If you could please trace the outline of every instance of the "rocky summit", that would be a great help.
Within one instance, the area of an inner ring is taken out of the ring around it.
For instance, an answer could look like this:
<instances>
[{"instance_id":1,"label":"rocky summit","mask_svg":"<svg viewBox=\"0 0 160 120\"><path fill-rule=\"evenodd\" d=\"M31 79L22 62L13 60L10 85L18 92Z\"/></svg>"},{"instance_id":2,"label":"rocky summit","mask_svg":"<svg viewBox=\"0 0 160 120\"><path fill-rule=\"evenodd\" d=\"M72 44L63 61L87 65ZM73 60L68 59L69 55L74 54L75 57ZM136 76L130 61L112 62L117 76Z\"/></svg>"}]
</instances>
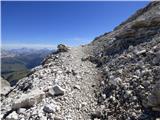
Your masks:
<instances>
[{"instance_id":1,"label":"rocky summit","mask_svg":"<svg viewBox=\"0 0 160 120\"><path fill-rule=\"evenodd\" d=\"M58 46L58 50L48 55L41 65L32 69L28 76L20 80L15 86L6 88L8 89L1 94L1 119L8 120L159 120L160 118L160 2L151 2L146 7L139 10L129 18L113 30L113 31L97 37L89 44L77 47L68 47L62 44Z\"/></svg>"}]
</instances>

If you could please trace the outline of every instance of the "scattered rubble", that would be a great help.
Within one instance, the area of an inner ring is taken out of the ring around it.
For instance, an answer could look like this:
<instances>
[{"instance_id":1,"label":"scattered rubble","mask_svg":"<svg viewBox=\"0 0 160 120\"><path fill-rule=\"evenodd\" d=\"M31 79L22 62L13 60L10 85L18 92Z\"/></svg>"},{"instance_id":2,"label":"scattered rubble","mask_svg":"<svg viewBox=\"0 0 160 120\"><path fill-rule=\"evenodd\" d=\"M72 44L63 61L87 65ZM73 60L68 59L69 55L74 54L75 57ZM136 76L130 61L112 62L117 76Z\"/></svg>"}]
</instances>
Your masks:
<instances>
[{"instance_id":1,"label":"scattered rubble","mask_svg":"<svg viewBox=\"0 0 160 120\"><path fill-rule=\"evenodd\" d=\"M97 37L94 41L89 44L82 46L70 48L62 44L58 45L58 50L49 55L42 63L42 65L32 69L31 73L25 78L21 79L12 90L9 91L1 100L1 113L0 117L6 120L158 120L160 117L160 73L160 22L159 15L160 7L160 2L151 2L148 6L142 9L129 18L128 20L117 27L113 31Z\"/></svg>"}]
</instances>

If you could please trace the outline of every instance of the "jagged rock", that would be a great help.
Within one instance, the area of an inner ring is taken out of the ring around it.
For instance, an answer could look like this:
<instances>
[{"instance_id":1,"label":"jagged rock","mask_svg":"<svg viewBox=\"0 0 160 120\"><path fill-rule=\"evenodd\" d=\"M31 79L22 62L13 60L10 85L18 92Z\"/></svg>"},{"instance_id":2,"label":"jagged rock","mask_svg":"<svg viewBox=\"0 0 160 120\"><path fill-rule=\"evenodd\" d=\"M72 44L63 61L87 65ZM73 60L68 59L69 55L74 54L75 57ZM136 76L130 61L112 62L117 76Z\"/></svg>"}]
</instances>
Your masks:
<instances>
[{"instance_id":1,"label":"jagged rock","mask_svg":"<svg viewBox=\"0 0 160 120\"><path fill-rule=\"evenodd\" d=\"M56 47L58 48L58 52L66 52L70 49L68 47L62 44L60 44Z\"/></svg>"},{"instance_id":2,"label":"jagged rock","mask_svg":"<svg viewBox=\"0 0 160 120\"><path fill-rule=\"evenodd\" d=\"M18 120L18 115L14 110L13 112L9 114L6 118L6 120Z\"/></svg>"},{"instance_id":3,"label":"jagged rock","mask_svg":"<svg viewBox=\"0 0 160 120\"><path fill-rule=\"evenodd\" d=\"M53 87L49 89L49 93L51 96L55 96L64 95L65 91L65 90L58 85L57 85L53 86Z\"/></svg>"},{"instance_id":4,"label":"jagged rock","mask_svg":"<svg viewBox=\"0 0 160 120\"><path fill-rule=\"evenodd\" d=\"M29 108L35 105L40 102L41 102L44 97L44 92L38 89L34 90L27 94L24 94L21 96L20 97L18 100L14 101L13 105L12 103L12 107L13 109L24 108Z\"/></svg>"}]
</instances>

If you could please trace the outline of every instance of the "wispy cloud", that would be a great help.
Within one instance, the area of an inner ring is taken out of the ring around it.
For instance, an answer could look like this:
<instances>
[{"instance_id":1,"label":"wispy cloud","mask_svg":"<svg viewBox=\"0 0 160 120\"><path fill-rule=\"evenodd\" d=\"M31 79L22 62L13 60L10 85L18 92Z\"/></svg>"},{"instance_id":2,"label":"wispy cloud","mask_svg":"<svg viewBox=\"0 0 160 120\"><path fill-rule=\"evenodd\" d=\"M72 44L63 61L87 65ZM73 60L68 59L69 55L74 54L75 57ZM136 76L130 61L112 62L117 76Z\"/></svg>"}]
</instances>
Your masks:
<instances>
[{"instance_id":1,"label":"wispy cloud","mask_svg":"<svg viewBox=\"0 0 160 120\"><path fill-rule=\"evenodd\" d=\"M41 49L45 48L52 49L56 49L56 46L58 45L46 44L3 44L2 43L1 48L8 49L13 49L24 48L22 47L28 48Z\"/></svg>"}]
</instances>

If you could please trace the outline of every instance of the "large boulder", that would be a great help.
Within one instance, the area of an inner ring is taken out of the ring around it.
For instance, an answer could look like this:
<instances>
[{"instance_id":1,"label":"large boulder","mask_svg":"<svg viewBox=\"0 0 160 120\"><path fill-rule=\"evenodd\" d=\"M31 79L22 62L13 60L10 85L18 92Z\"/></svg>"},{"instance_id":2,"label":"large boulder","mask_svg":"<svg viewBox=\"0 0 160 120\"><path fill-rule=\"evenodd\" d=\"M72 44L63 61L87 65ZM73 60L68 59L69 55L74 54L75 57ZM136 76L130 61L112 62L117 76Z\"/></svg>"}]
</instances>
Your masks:
<instances>
[{"instance_id":1,"label":"large boulder","mask_svg":"<svg viewBox=\"0 0 160 120\"><path fill-rule=\"evenodd\" d=\"M0 84L1 88L0 91L1 95L4 95L9 92L10 88L10 83L6 80L1 77L1 81Z\"/></svg>"},{"instance_id":2,"label":"large boulder","mask_svg":"<svg viewBox=\"0 0 160 120\"><path fill-rule=\"evenodd\" d=\"M34 90L27 94L23 94L17 101L16 99L12 105L12 109L25 108L29 108L35 105L36 104L37 104L42 101L42 100L44 97L45 93L42 91L38 89Z\"/></svg>"}]
</instances>

